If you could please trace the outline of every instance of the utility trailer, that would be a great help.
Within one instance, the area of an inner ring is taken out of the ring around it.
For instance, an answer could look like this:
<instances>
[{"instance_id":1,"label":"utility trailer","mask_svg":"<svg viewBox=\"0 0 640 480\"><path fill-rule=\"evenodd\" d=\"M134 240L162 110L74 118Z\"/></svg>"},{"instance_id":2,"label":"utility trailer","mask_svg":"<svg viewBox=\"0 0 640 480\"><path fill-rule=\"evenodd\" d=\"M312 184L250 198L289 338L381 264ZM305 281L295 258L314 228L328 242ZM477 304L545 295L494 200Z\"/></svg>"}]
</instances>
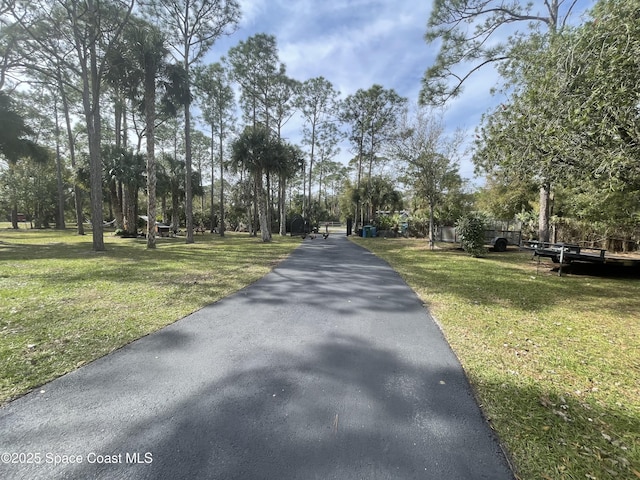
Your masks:
<instances>
[{"instance_id":1,"label":"utility trailer","mask_svg":"<svg viewBox=\"0 0 640 480\"><path fill-rule=\"evenodd\" d=\"M490 246L495 251L504 253L509 245L520 246L522 239L521 231L517 230L510 230L488 229L485 232L485 243ZM437 233L437 241L452 243L460 243L460 238L454 226L444 226L446 227L441 227Z\"/></svg>"},{"instance_id":2,"label":"utility trailer","mask_svg":"<svg viewBox=\"0 0 640 480\"><path fill-rule=\"evenodd\" d=\"M598 264L619 267L640 267L640 258L632 258L607 255L606 249L600 249L585 247L575 244L542 242L536 241L528 241L523 243L523 248L533 250L534 256L549 258L555 263L562 265L567 265L573 263L581 263Z\"/></svg>"}]
</instances>

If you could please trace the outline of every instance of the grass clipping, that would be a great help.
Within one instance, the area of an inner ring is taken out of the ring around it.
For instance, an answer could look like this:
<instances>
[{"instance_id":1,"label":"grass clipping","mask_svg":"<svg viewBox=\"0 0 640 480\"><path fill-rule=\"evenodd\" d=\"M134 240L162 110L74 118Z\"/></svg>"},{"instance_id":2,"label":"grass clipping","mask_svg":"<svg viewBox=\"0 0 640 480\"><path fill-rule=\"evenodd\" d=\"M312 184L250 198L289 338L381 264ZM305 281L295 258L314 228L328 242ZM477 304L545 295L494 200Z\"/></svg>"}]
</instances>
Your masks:
<instances>
[{"instance_id":1,"label":"grass clipping","mask_svg":"<svg viewBox=\"0 0 640 480\"><path fill-rule=\"evenodd\" d=\"M390 239L354 239L390 263L420 296L440 322L447 338L464 367L487 417L511 456L520 479L577 479L640 478L640 280L568 275L560 278L543 265L539 268L527 252L490 253L484 258L472 258L456 250L429 251L424 240Z\"/></svg>"}]
</instances>

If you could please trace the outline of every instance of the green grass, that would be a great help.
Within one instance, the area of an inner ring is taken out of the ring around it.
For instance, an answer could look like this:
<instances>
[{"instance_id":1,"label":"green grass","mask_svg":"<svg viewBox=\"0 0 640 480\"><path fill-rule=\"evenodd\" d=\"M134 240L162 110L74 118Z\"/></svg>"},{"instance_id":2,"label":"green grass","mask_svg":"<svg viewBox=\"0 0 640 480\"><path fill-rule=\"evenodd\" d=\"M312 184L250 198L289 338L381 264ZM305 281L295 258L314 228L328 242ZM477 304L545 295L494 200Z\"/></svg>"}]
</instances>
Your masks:
<instances>
[{"instance_id":1,"label":"green grass","mask_svg":"<svg viewBox=\"0 0 640 480\"><path fill-rule=\"evenodd\" d=\"M455 249L430 251L424 240L390 239L353 239L391 264L420 296L436 318L465 369L483 410L505 446L520 479L640 479L640 280L636 278L610 278L574 275L558 277L544 261L540 266L525 252L490 253L484 258L472 258Z\"/></svg>"},{"instance_id":2,"label":"green grass","mask_svg":"<svg viewBox=\"0 0 640 480\"><path fill-rule=\"evenodd\" d=\"M229 234L224 238L208 234L196 236L196 243L187 245L183 238L159 238L157 250L147 250L145 240L123 239L105 233L106 251L97 253L91 250L91 235L77 236L71 230L63 231L10 230L3 227L0 233L0 404L5 402L189 314L238 290L262 277L299 244L299 239L275 236L272 243L264 244L246 234Z\"/></svg>"}]
</instances>

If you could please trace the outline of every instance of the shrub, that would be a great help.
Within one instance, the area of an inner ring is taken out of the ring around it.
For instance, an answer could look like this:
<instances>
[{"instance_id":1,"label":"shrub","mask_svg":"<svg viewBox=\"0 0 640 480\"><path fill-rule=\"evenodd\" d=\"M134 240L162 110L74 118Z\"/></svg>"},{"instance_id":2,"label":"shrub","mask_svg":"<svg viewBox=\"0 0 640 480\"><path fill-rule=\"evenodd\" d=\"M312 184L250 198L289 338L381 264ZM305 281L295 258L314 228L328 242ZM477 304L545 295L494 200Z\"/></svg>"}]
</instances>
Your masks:
<instances>
[{"instance_id":1,"label":"shrub","mask_svg":"<svg viewBox=\"0 0 640 480\"><path fill-rule=\"evenodd\" d=\"M461 241L461 245L464 251L475 257L481 256L487 252L485 245L485 220L479 213L469 213L459 218L456 224L456 228Z\"/></svg>"},{"instance_id":2,"label":"shrub","mask_svg":"<svg viewBox=\"0 0 640 480\"><path fill-rule=\"evenodd\" d=\"M408 222L408 228L407 232L408 236L418 238L424 238L428 236L429 226L429 218L411 217Z\"/></svg>"},{"instance_id":3,"label":"shrub","mask_svg":"<svg viewBox=\"0 0 640 480\"><path fill-rule=\"evenodd\" d=\"M393 218L389 216L383 215L384 216L379 216L374 223L374 224L380 231L391 230L392 230L393 226L394 226L394 222Z\"/></svg>"}]
</instances>

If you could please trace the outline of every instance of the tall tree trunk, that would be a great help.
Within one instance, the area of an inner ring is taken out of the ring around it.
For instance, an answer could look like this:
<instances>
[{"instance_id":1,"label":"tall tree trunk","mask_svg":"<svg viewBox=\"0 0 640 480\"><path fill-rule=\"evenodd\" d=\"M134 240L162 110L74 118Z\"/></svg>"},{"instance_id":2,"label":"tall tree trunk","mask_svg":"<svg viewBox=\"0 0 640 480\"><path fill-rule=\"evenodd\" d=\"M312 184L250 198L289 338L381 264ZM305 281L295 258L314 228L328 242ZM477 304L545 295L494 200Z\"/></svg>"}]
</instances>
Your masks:
<instances>
[{"instance_id":1,"label":"tall tree trunk","mask_svg":"<svg viewBox=\"0 0 640 480\"><path fill-rule=\"evenodd\" d=\"M68 99L61 76L58 76L58 82L59 90L63 105L63 113L64 113L71 166L74 172L74 202L76 217L76 231L78 235L84 235L84 217L82 209L82 203L83 191L78 182L76 177L75 144L70 116Z\"/></svg>"},{"instance_id":2,"label":"tall tree trunk","mask_svg":"<svg viewBox=\"0 0 640 480\"><path fill-rule=\"evenodd\" d=\"M259 209L258 205L259 201L259 195L260 195L257 184L257 179L254 179L253 186L253 215L252 228L251 235L257 237L257 232L260 224L259 219Z\"/></svg>"},{"instance_id":3,"label":"tall tree trunk","mask_svg":"<svg viewBox=\"0 0 640 480\"><path fill-rule=\"evenodd\" d=\"M225 217L224 194L224 165L223 158L224 150L223 146L224 134L221 128L219 141L219 145L220 173L220 207L219 228L219 232L221 237L223 237L225 233Z\"/></svg>"},{"instance_id":4,"label":"tall tree trunk","mask_svg":"<svg viewBox=\"0 0 640 480\"><path fill-rule=\"evenodd\" d=\"M547 180L540 188L539 204L539 217L538 240L542 242L549 242L549 220L550 198L550 184Z\"/></svg>"},{"instance_id":5,"label":"tall tree trunk","mask_svg":"<svg viewBox=\"0 0 640 480\"><path fill-rule=\"evenodd\" d=\"M92 246L94 251L105 251L103 234L102 191L102 167L100 147L101 142L100 93L100 80L98 70L96 38L90 38L88 42L90 48L86 49L81 43L79 34L76 39L76 49L81 59L83 90L82 88L83 111L87 125L89 153L90 193L92 233ZM93 0L87 0L88 23L92 25L98 25L97 6Z\"/></svg>"},{"instance_id":6,"label":"tall tree trunk","mask_svg":"<svg viewBox=\"0 0 640 480\"><path fill-rule=\"evenodd\" d=\"M267 217L267 224L269 229L269 233L271 236L271 232L273 213L273 201L271 187L271 181L270 174L267 170L266 175L266 193L267 211L266 209Z\"/></svg>"},{"instance_id":7,"label":"tall tree trunk","mask_svg":"<svg viewBox=\"0 0 640 480\"><path fill-rule=\"evenodd\" d=\"M261 238L263 242L270 242L272 238L270 228L268 224L268 216L267 195L264 190L263 177L263 172L259 170L256 174L256 180L257 202L259 221L261 233Z\"/></svg>"},{"instance_id":8,"label":"tall tree trunk","mask_svg":"<svg viewBox=\"0 0 640 480\"><path fill-rule=\"evenodd\" d=\"M137 187L132 184L127 184L124 189L125 195L126 204L125 213L125 230L127 234L133 236L137 235L137 227L136 204L136 197Z\"/></svg>"},{"instance_id":9,"label":"tall tree trunk","mask_svg":"<svg viewBox=\"0 0 640 480\"><path fill-rule=\"evenodd\" d=\"M109 192L112 206L113 210L113 214L115 221L115 229L122 229L124 225L124 216L122 206L122 202L118 194L118 183L117 178L113 177L109 179Z\"/></svg>"},{"instance_id":10,"label":"tall tree trunk","mask_svg":"<svg viewBox=\"0 0 640 480\"><path fill-rule=\"evenodd\" d=\"M179 206L179 188L177 184L177 180L172 180L171 197L172 210L171 215L171 230L176 231L178 230L180 225Z\"/></svg>"},{"instance_id":11,"label":"tall tree trunk","mask_svg":"<svg viewBox=\"0 0 640 480\"><path fill-rule=\"evenodd\" d=\"M55 128L56 136L56 177L57 183L58 205L56 220L56 229L66 229L65 220L65 203L64 190L62 178L62 164L60 144L60 129L58 113L57 100L54 103Z\"/></svg>"},{"instance_id":12,"label":"tall tree trunk","mask_svg":"<svg viewBox=\"0 0 640 480\"><path fill-rule=\"evenodd\" d=\"M115 145L117 149L122 148L122 125L123 109L122 100L119 94L116 92L114 95L114 127Z\"/></svg>"},{"instance_id":13,"label":"tall tree trunk","mask_svg":"<svg viewBox=\"0 0 640 480\"><path fill-rule=\"evenodd\" d=\"M315 148L315 136L316 124L315 119L312 126L311 142L310 163L308 175L309 179L308 196L308 206L307 204L308 211L305 217L310 221L311 210L312 206L312 172L314 160Z\"/></svg>"},{"instance_id":14,"label":"tall tree trunk","mask_svg":"<svg viewBox=\"0 0 640 480\"><path fill-rule=\"evenodd\" d=\"M86 59L85 55L88 55L89 64L83 63L83 104L87 127L90 163L90 190L92 234L92 245L94 251L105 251L103 232L103 216L102 209L103 205L102 184L102 165L100 148L101 144L100 90L100 81L98 68L97 47L96 38L90 38L88 51L80 45L79 38L76 48L81 56ZM98 19L97 6L93 0L87 0L87 5L89 24L95 26L99 24Z\"/></svg>"},{"instance_id":15,"label":"tall tree trunk","mask_svg":"<svg viewBox=\"0 0 640 480\"><path fill-rule=\"evenodd\" d=\"M319 180L318 184L319 188L318 197L318 204L321 205L322 199L322 195L323 175L323 169L322 167L323 163L319 163L320 167L319 176Z\"/></svg>"},{"instance_id":16,"label":"tall tree trunk","mask_svg":"<svg viewBox=\"0 0 640 480\"><path fill-rule=\"evenodd\" d=\"M109 184L108 184L111 206L113 210L113 215L115 222L115 229L123 229L124 225L123 202L121 196L118 196L117 181L114 175L109 180ZM126 148L126 139L124 139L125 146L123 147L123 136L122 132L123 128L123 123L124 111L123 100L117 93L114 101L115 145L118 152L121 148ZM124 128L126 129L126 124Z\"/></svg>"},{"instance_id":17,"label":"tall tree trunk","mask_svg":"<svg viewBox=\"0 0 640 480\"><path fill-rule=\"evenodd\" d=\"M359 142L358 163L357 182L356 186L358 193L358 198L362 190L361 189L362 175L364 148L364 139L363 135L360 135ZM359 200L356 204L354 220L354 229L357 233L359 225L361 225L361 206L362 200L360 197Z\"/></svg>"},{"instance_id":18,"label":"tall tree trunk","mask_svg":"<svg viewBox=\"0 0 640 480\"><path fill-rule=\"evenodd\" d=\"M210 157L211 163L211 189L210 193L211 207L211 233L215 232L214 231L215 216L214 205L214 176L215 172L214 159L215 140L214 137L215 133L213 123L211 129L211 159Z\"/></svg>"},{"instance_id":19,"label":"tall tree trunk","mask_svg":"<svg viewBox=\"0 0 640 480\"><path fill-rule=\"evenodd\" d=\"M172 207L171 216L171 231L177 232L180 226L180 216L178 211L180 198L179 193L180 186L178 176L175 170L178 163L178 129L174 130L173 145L173 156L176 166L171 173L172 176L170 181L171 187L171 203Z\"/></svg>"},{"instance_id":20,"label":"tall tree trunk","mask_svg":"<svg viewBox=\"0 0 640 480\"><path fill-rule=\"evenodd\" d=\"M431 250L434 250L435 245L434 230L434 203L431 199L429 202L430 217L429 220L429 245Z\"/></svg>"},{"instance_id":21,"label":"tall tree trunk","mask_svg":"<svg viewBox=\"0 0 640 480\"><path fill-rule=\"evenodd\" d=\"M307 186L306 177L306 172L307 164L306 166L306 161L307 160L303 161L302 171L303 187L302 208L302 216L306 218L306 213L307 209L306 205L307 201L307 197L306 184Z\"/></svg>"},{"instance_id":22,"label":"tall tree trunk","mask_svg":"<svg viewBox=\"0 0 640 480\"><path fill-rule=\"evenodd\" d=\"M84 217L82 209L82 203L83 192L76 178L75 145L69 107L69 103L60 68L58 64L57 75L58 90L62 101L63 111L65 122L70 161L74 176L74 202L76 217L76 231L78 235L84 235Z\"/></svg>"},{"instance_id":23,"label":"tall tree trunk","mask_svg":"<svg viewBox=\"0 0 640 480\"><path fill-rule=\"evenodd\" d=\"M286 236L286 220L287 216L286 201L286 178L284 175L280 175L279 184L279 202L280 224L280 236Z\"/></svg>"},{"instance_id":24,"label":"tall tree trunk","mask_svg":"<svg viewBox=\"0 0 640 480\"><path fill-rule=\"evenodd\" d=\"M100 139L101 125L99 101L99 92L95 91L98 87L94 87L92 94L93 98L89 100L89 91L85 95L85 113L87 120L89 143L90 167L90 188L91 210L92 238L93 251L105 251L103 232L103 222L102 167L100 145ZM97 83L97 66L95 61L92 57L92 79Z\"/></svg>"},{"instance_id":25,"label":"tall tree trunk","mask_svg":"<svg viewBox=\"0 0 640 480\"><path fill-rule=\"evenodd\" d=\"M8 165L8 172L10 188L11 214L11 224L13 229L19 229L18 220L18 210L17 193L15 183L14 175L15 171L14 170L15 164L10 162Z\"/></svg>"},{"instance_id":26,"label":"tall tree trunk","mask_svg":"<svg viewBox=\"0 0 640 480\"><path fill-rule=\"evenodd\" d=\"M192 172L192 162L191 133L190 124L191 120L190 109L191 101L187 97L184 114L185 122L185 206L186 228L186 244L194 243L193 207ZM189 80L189 64L188 59L189 45L185 45L184 62L186 77Z\"/></svg>"},{"instance_id":27,"label":"tall tree trunk","mask_svg":"<svg viewBox=\"0 0 640 480\"><path fill-rule=\"evenodd\" d=\"M157 213L156 198L156 188L157 178L155 154L155 104L156 100L155 85L155 68L147 68L145 74L145 92L146 140L146 148L147 194L147 241L146 245L148 249L156 249L156 217Z\"/></svg>"}]
</instances>

